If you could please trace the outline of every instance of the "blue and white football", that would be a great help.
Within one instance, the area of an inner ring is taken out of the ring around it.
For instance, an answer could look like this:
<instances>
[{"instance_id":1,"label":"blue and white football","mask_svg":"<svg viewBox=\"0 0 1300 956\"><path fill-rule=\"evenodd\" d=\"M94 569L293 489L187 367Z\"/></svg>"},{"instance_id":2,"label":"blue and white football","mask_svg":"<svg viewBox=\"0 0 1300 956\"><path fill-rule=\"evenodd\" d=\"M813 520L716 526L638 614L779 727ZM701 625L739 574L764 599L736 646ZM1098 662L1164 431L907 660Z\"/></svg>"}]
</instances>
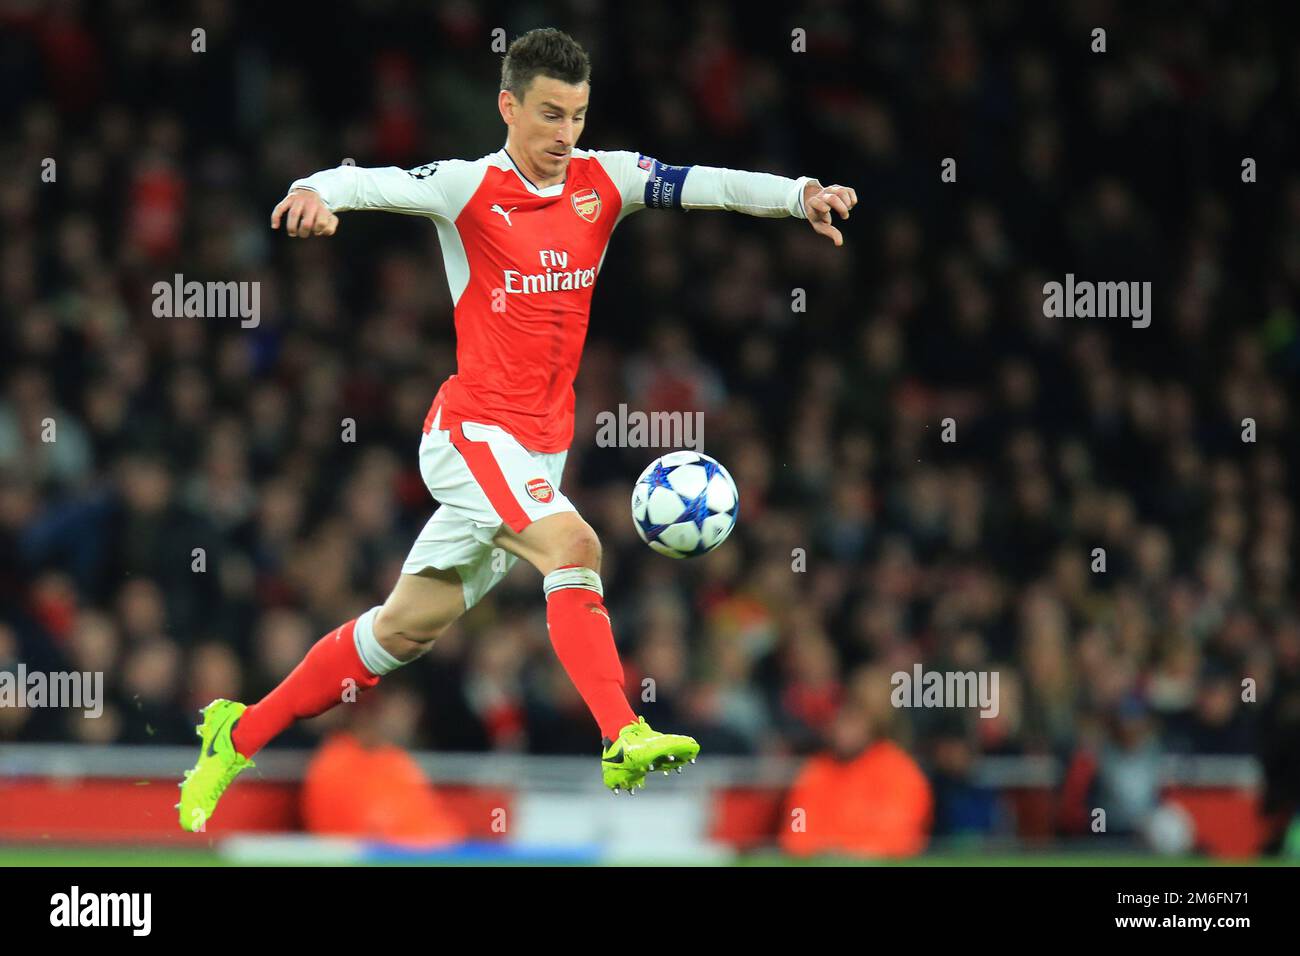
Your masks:
<instances>
[{"instance_id":1,"label":"blue and white football","mask_svg":"<svg viewBox=\"0 0 1300 956\"><path fill-rule=\"evenodd\" d=\"M632 513L637 533L648 546L659 553L674 558L694 557L709 552L726 540L735 525L738 513L738 493L733 479L722 465L707 455L690 451L677 451L662 456L649 465L636 482L632 496Z\"/></svg>"}]
</instances>

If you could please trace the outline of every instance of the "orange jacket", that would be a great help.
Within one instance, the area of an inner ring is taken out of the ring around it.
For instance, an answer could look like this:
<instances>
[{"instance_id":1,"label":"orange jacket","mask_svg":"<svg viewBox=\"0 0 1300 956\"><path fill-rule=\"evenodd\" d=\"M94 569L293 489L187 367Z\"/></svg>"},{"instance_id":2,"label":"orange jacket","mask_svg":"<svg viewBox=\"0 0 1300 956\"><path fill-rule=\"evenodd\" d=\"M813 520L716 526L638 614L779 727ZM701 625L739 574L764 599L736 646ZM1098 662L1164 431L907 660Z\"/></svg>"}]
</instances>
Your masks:
<instances>
[{"instance_id":1,"label":"orange jacket","mask_svg":"<svg viewBox=\"0 0 1300 956\"><path fill-rule=\"evenodd\" d=\"M860 755L845 764L828 755L816 755L805 764L789 794L780 830L780 846L789 854L839 853L864 856L895 857L915 855L925 849L933 811L933 796L929 782L911 756L893 742L881 740L871 745Z\"/></svg>"},{"instance_id":2,"label":"orange jacket","mask_svg":"<svg viewBox=\"0 0 1300 956\"><path fill-rule=\"evenodd\" d=\"M350 734L340 733L327 740L314 756L308 768L302 790L303 817L308 830L315 833L428 843L453 842L465 837L465 825L448 811L411 756L399 747L388 745L366 749Z\"/></svg>"}]
</instances>

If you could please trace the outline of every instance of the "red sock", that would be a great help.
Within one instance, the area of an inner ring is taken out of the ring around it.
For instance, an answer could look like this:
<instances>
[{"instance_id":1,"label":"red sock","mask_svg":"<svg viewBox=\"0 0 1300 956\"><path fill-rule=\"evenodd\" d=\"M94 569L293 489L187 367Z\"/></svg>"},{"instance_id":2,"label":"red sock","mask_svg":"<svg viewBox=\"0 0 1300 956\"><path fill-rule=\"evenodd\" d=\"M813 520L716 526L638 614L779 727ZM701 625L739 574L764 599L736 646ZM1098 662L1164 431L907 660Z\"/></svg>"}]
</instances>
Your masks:
<instances>
[{"instance_id":1,"label":"red sock","mask_svg":"<svg viewBox=\"0 0 1300 956\"><path fill-rule=\"evenodd\" d=\"M610 619L600 594L586 588L572 587L554 590L547 597L547 620L551 642L562 665L598 723L602 737L615 738L623 727L637 720L627 700L624 689L624 674L614 641Z\"/></svg>"},{"instance_id":2,"label":"red sock","mask_svg":"<svg viewBox=\"0 0 1300 956\"><path fill-rule=\"evenodd\" d=\"M380 680L366 669L356 650L353 638L355 619L342 625L320 639L291 673L259 702L247 708L232 731L232 741L237 751L246 757L251 757L271 740L298 719L314 717L342 702L347 686L344 681L351 679L358 690L370 689Z\"/></svg>"}]
</instances>

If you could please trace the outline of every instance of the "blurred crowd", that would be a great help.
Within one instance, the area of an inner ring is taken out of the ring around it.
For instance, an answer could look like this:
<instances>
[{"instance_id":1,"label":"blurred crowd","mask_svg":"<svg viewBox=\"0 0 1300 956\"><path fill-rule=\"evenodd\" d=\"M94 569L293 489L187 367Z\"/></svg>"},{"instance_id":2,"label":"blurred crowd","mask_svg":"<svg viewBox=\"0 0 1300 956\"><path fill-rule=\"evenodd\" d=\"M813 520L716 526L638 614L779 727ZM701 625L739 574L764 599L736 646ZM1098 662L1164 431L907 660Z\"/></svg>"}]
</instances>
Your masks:
<instances>
[{"instance_id":1,"label":"blurred crowd","mask_svg":"<svg viewBox=\"0 0 1300 956\"><path fill-rule=\"evenodd\" d=\"M593 55L592 104L582 146L635 149L669 162L764 170L854 185L861 200L837 250L800 222L665 211L638 212L616 232L597 289L564 490L603 539L606 593L636 706L653 724L696 735L709 754L814 753L847 709L915 755L935 780L938 829L994 825L963 784L981 754L1048 754L1132 773L1164 754L1258 755L1268 772L1270 807L1285 808L1300 791L1300 611L1296 598L1300 237L1300 47L1269 25L1267 7L1191 4L1171 20L1110 3L793 2L771 21L717 3L677 4L686 20L622 5L341 1L325 30L288 4L0 1L0 157L0 665L106 671L112 702L99 721L34 710L0 710L0 739L192 743L195 709L217 695L251 701L278 683L319 635L384 599L432 505L416 468L421 422L436 387L454 369L451 306L428 221L356 212L332 239L296 242L268 228L270 210L294 178L341 163L408 166L500 148L494 29L567 28ZM522 565L426 657L387 680L406 696L401 744L435 749L593 754L597 731L549 647L539 577ZM619 407L704 411L704 449L727 464L742 491L739 528L722 549L694 563L665 560L638 542L628 512L632 480L659 450L596 447L596 415ZM892 707L890 675L921 660L929 670L998 670L999 715ZM1066 277L1153 282L1152 323L1043 316L1043 285ZM184 279L260 282L260 321L155 317L152 287ZM309 745L335 717L294 728L278 744ZM1107 27L1107 52L1091 52L1093 27ZM956 159L956 182L940 181L943 158ZM1242 182L1242 158L1256 160L1257 182Z\"/></svg>"}]
</instances>

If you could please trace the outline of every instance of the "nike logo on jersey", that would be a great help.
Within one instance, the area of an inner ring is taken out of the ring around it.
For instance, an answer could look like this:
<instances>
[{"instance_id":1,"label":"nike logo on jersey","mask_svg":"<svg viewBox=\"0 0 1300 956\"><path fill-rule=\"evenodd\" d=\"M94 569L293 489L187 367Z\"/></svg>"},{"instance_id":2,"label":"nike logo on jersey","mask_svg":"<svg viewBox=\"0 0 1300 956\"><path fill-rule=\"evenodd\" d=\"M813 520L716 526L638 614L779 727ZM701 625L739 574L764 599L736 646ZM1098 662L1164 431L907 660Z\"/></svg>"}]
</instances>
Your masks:
<instances>
[{"instance_id":1,"label":"nike logo on jersey","mask_svg":"<svg viewBox=\"0 0 1300 956\"><path fill-rule=\"evenodd\" d=\"M505 219L507 226L512 226L509 214L519 207L511 207L509 211L504 209L498 204L493 204L490 209L490 211L500 214Z\"/></svg>"}]
</instances>

